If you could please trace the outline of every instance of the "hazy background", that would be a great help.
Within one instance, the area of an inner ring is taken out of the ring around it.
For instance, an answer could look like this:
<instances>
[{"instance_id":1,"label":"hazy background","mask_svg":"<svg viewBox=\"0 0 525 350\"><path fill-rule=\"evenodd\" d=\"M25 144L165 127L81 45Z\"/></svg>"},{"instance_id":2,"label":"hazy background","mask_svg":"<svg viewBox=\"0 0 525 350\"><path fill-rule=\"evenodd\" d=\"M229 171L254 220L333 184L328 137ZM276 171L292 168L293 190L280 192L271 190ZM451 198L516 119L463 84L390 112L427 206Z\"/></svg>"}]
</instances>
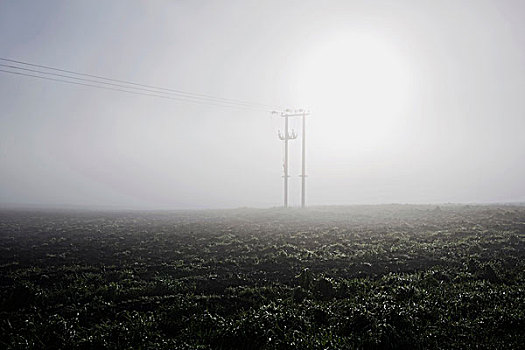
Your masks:
<instances>
[{"instance_id":1,"label":"hazy background","mask_svg":"<svg viewBox=\"0 0 525 350\"><path fill-rule=\"evenodd\" d=\"M311 205L377 203L492 202L525 201L525 1L191 1L4 1L0 1L0 56L141 83L292 108L308 108L313 113L308 122L307 203ZM281 205L283 144L276 138L282 119L263 112L215 107L126 94L0 73L0 205L99 206L131 208L183 208ZM290 204L299 204L300 139L290 143ZM291 122L299 130L299 121Z\"/></svg>"}]
</instances>

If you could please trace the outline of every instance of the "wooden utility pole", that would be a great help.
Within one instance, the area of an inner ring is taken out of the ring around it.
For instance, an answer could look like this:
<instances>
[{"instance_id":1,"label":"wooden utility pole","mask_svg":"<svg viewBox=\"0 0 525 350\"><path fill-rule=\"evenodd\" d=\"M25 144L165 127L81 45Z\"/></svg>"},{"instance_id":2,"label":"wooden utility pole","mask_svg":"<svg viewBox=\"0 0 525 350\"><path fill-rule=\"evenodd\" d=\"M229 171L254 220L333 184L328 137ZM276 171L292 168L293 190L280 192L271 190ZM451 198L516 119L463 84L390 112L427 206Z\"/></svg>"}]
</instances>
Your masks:
<instances>
[{"instance_id":1,"label":"wooden utility pole","mask_svg":"<svg viewBox=\"0 0 525 350\"><path fill-rule=\"evenodd\" d=\"M289 110L285 110L287 111L281 113L281 116L285 118L285 126L284 135L278 130L278 135L281 140L284 141L284 161L283 166L284 176L283 174L284 182L284 202L283 204L284 208L288 208L288 180L289 176L288 169L288 141L298 138L294 130L293 129L290 135L288 128L289 114Z\"/></svg>"},{"instance_id":2,"label":"wooden utility pole","mask_svg":"<svg viewBox=\"0 0 525 350\"><path fill-rule=\"evenodd\" d=\"M302 177L301 198L301 207L304 208L306 203L305 201L306 173L306 168L305 164L306 158L306 116L310 114L310 112L301 109L297 110L292 110L288 109L280 113L285 119L285 130L283 136L280 131L278 132L279 138L285 142L285 149L284 162L283 166L284 170L284 208L288 207L288 179L289 175L288 168L288 140L296 139L297 135L293 129L290 135L288 131L288 121L289 117L302 117L302 173L298 176Z\"/></svg>"},{"instance_id":3,"label":"wooden utility pole","mask_svg":"<svg viewBox=\"0 0 525 350\"><path fill-rule=\"evenodd\" d=\"M302 118L302 171L301 175L300 175L302 179L301 186L301 207L305 209L305 198L306 172L305 163L306 141L306 111L303 111Z\"/></svg>"}]
</instances>

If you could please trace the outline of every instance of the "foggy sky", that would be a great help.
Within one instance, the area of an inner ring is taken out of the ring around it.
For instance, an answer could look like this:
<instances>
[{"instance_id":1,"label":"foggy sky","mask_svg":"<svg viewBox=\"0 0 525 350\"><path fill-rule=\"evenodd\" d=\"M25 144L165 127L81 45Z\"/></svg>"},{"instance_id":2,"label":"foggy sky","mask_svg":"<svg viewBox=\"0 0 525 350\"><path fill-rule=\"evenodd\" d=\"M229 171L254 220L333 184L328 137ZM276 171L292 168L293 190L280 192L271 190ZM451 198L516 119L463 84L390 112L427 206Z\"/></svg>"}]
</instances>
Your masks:
<instances>
[{"instance_id":1,"label":"foggy sky","mask_svg":"<svg viewBox=\"0 0 525 350\"><path fill-rule=\"evenodd\" d=\"M308 108L307 197L308 205L383 203L502 202L525 200L525 2L521 1L105 1L19 1L0 1L0 57L8 58L163 87L290 108ZM283 146L277 135L282 119L263 112L215 107L146 97L9 75L0 72L0 206L23 205L141 208L265 207L281 205ZM290 142L290 203L299 205L300 139ZM293 119L292 125L297 131L301 124Z\"/></svg>"}]
</instances>

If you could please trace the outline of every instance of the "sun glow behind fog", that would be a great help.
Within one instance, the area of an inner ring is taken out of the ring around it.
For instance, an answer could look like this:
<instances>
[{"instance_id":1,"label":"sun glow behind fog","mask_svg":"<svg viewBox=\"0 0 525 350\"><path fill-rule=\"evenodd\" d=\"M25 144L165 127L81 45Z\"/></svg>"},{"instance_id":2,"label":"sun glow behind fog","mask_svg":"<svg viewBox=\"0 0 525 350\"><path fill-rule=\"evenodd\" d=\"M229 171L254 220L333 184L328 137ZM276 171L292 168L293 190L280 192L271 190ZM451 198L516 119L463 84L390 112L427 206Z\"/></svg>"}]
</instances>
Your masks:
<instances>
[{"instance_id":1,"label":"sun glow behind fog","mask_svg":"<svg viewBox=\"0 0 525 350\"><path fill-rule=\"evenodd\" d=\"M348 34L323 40L310 51L305 53L299 72L299 82L297 88L300 101L305 101L312 110L312 126L316 129L312 132L322 135L323 143L330 143L334 151L357 154L365 152L375 152L395 144L399 138L399 132L405 126L410 98L409 71L407 62L396 48L385 41L370 35Z\"/></svg>"}]
</instances>

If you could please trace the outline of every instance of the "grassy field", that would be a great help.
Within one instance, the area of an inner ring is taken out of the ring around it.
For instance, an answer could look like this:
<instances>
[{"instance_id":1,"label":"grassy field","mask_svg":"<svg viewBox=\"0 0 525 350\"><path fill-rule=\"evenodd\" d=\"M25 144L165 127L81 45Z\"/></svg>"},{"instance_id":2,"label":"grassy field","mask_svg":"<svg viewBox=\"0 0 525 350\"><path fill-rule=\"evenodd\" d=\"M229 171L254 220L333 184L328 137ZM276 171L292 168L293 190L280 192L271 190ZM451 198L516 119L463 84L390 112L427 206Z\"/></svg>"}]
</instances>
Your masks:
<instances>
[{"instance_id":1,"label":"grassy field","mask_svg":"<svg viewBox=\"0 0 525 350\"><path fill-rule=\"evenodd\" d=\"M385 205L381 206L327 207L306 209L245 209L216 211L160 212L0 211L0 348L13 349L43 348L82 349L112 348L117 349L381 349L519 349L525 342L525 206L440 206Z\"/></svg>"}]
</instances>

